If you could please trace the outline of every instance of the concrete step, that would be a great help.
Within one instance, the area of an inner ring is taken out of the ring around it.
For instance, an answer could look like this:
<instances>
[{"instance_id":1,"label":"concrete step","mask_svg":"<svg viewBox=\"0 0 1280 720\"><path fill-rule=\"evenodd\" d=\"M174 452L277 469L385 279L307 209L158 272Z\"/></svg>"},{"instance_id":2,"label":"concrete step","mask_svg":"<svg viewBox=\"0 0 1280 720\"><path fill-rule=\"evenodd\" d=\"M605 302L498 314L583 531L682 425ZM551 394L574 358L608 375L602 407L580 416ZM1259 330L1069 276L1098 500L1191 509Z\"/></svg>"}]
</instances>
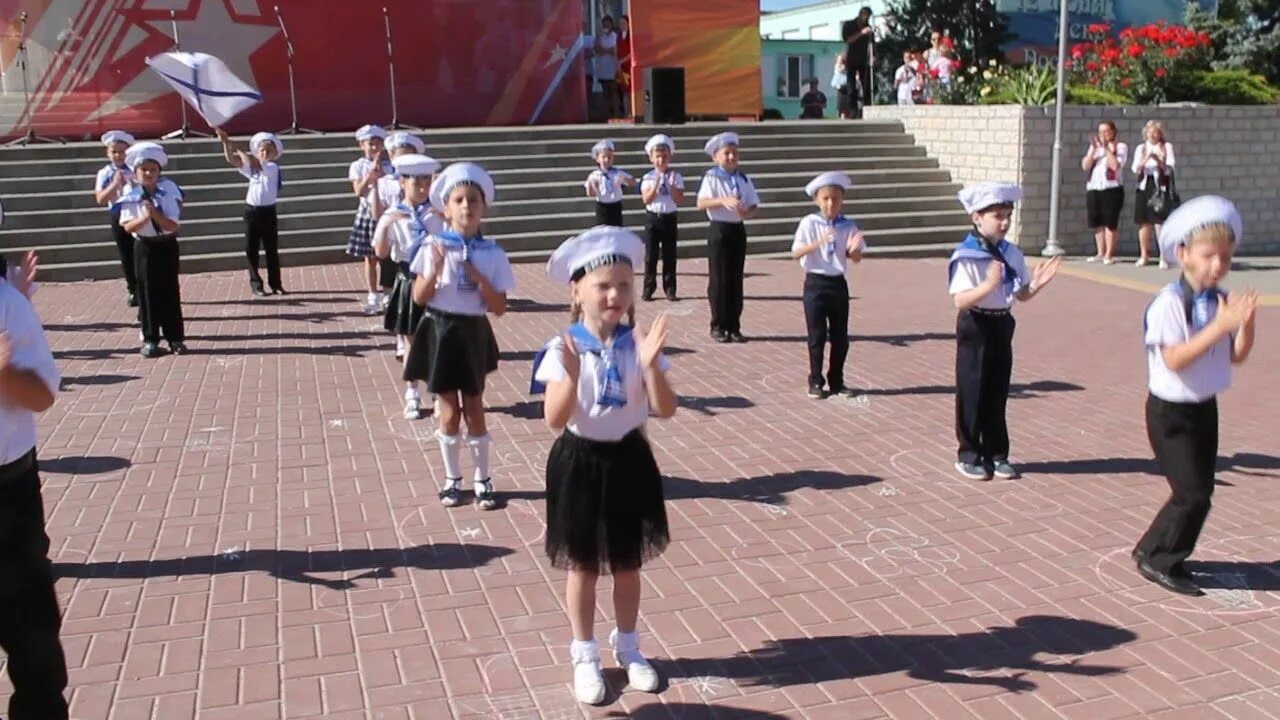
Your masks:
<instances>
[{"instance_id":1,"label":"concrete step","mask_svg":"<svg viewBox=\"0 0 1280 720\"><path fill-rule=\"evenodd\" d=\"M896 230L867 233L869 257L915 257L948 255L968 230L969 226L944 226L907 231ZM48 264L41 262L41 278L49 282L117 279L121 277L118 259L113 258L83 262ZM246 268L243 252L189 252L184 241L181 267L184 274L238 270ZM283 267L352 262L339 248L282 247L280 255ZM786 253L793 239L790 234L749 236L748 253L753 255ZM678 245L678 256L683 257L706 257L705 238L683 238ZM555 246L508 253L513 262L546 262Z\"/></svg>"}]
</instances>

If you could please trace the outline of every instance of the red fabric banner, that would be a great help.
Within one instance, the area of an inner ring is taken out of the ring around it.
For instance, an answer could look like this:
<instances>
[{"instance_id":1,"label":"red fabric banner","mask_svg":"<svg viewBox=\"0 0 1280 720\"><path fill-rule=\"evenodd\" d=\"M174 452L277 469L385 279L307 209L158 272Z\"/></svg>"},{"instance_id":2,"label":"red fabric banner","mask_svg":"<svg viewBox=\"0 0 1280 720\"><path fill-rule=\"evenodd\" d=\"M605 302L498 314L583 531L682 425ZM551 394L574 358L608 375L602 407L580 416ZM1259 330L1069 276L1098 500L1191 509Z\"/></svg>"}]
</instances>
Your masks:
<instances>
[{"instance_id":1,"label":"red fabric banner","mask_svg":"<svg viewBox=\"0 0 1280 720\"><path fill-rule=\"evenodd\" d=\"M339 0L0 0L0 69L4 70L0 99L0 137L25 132L28 113L39 134L81 137L118 127L144 136L162 133L180 126L180 100L144 62L147 57L173 49L172 8L182 50L214 54L264 95L264 102L230 121L227 130L239 133L288 127L290 119L286 42L272 7L278 6L293 45L299 125L320 130L348 130L367 123L389 123L392 113L383 4L391 19L399 122L426 127L584 122L587 115L581 45L582 0L385 0L379 2ZM24 100L18 53L21 12L27 12L30 106ZM204 127L198 115L188 109L193 127Z\"/></svg>"}]
</instances>

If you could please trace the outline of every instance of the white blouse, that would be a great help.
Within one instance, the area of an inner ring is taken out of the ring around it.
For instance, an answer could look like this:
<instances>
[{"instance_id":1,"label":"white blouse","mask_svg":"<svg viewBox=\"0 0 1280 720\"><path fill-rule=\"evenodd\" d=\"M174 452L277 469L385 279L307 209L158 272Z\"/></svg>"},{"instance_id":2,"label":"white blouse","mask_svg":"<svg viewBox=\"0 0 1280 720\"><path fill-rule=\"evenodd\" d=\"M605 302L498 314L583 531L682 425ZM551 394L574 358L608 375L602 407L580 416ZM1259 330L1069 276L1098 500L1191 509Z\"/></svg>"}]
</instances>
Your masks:
<instances>
[{"instance_id":1,"label":"white blouse","mask_svg":"<svg viewBox=\"0 0 1280 720\"><path fill-rule=\"evenodd\" d=\"M1114 171L1109 168L1106 161L1107 153L1105 148L1094 148L1093 155L1095 162L1085 189L1090 190L1105 190L1123 186L1123 175L1128 155L1128 148L1126 144L1120 141L1116 145L1116 154L1118 165Z\"/></svg>"},{"instance_id":2,"label":"white blouse","mask_svg":"<svg viewBox=\"0 0 1280 720\"><path fill-rule=\"evenodd\" d=\"M1176 161L1173 144L1167 142L1156 144L1144 142L1137 150L1134 155L1131 171L1139 177L1138 188L1145 189L1148 175L1159 178L1161 172L1159 163L1156 158L1156 154L1160 152L1164 153L1166 167L1171 170L1175 167ZM1146 154L1145 162L1143 162L1144 150Z\"/></svg>"},{"instance_id":3,"label":"white blouse","mask_svg":"<svg viewBox=\"0 0 1280 720\"><path fill-rule=\"evenodd\" d=\"M615 442L646 423L649 413L648 398L637 349L618 351L617 362L622 374L626 403L620 407L612 406L596 409L595 404L603 377L603 358L595 353L579 352L580 366L576 404L566 430L580 437L596 441ZM535 381L546 384L563 380L568 376L561 358L563 339L557 338L548 343L546 352L534 373ZM659 368L665 372L671 367L665 355L658 358Z\"/></svg>"}]
</instances>

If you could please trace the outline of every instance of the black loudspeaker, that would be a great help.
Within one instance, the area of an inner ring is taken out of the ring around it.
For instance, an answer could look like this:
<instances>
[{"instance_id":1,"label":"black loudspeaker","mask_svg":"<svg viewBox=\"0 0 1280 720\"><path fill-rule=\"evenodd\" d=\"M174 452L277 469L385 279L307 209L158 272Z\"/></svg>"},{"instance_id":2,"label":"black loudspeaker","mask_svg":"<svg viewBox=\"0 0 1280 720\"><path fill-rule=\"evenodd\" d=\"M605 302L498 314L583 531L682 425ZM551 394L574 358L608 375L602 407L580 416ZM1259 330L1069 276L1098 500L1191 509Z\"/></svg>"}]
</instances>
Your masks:
<instances>
[{"instance_id":1,"label":"black loudspeaker","mask_svg":"<svg viewBox=\"0 0 1280 720\"><path fill-rule=\"evenodd\" d=\"M685 102L685 72L683 67L649 67L644 70L645 104L644 121L649 124L682 124L686 121Z\"/></svg>"}]
</instances>

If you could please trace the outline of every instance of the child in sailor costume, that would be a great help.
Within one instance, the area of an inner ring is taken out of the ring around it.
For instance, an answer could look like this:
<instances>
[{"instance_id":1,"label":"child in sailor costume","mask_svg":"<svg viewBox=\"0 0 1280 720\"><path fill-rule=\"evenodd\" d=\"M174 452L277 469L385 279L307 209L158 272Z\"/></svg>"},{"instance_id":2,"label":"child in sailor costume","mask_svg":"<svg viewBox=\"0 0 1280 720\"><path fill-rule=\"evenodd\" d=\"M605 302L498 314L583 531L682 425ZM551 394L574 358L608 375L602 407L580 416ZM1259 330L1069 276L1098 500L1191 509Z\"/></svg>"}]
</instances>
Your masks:
<instances>
[{"instance_id":1,"label":"child in sailor costume","mask_svg":"<svg viewBox=\"0 0 1280 720\"><path fill-rule=\"evenodd\" d=\"M644 247L637 235L623 229L599 226L560 245L547 265L552 281L571 286L573 325L547 345L535 360L533 392L546 392L545 415L550 428L562 431L549 453L546 469L547 507L546 553L555 567L568 570L567 602L574 639L570 649L575 697L581 702L598 705L606 698L598 646L593 636L597 576L612 573L617 625L610 638L615 660L627 673L631 686L650 693L659 687L658 675L639 650L636 628L641 590L640 567L663 551L669 540L661 477L643 427L651 414L663 418L674 415L677 399L665 375L670 366L663 353L667 332L667 316L661 313L646 334L626 322L634 311L634 266L643 260Z\"/></svg>"},{"instance_id":2,"label":"child in sailor costume","mask_svg":"<svg viewBox=\"0 0 1280 720\"><path fill-rule=\"evenodd\" d=\"M1187 595L1204 594L1182 563L1192 554L1210 509L1219 436L1217 396L1230 387L1232 367L1248 360L1254 341L1258 293L1252 289L1229 295L1218 287L1230 270L1233 255L1243 239L1242 219L1234 204L1217 196L1200 196L1175 209L1163 225L1158 238L1163 259L1177 261L1182 270L1179 279L1163 288L1147 308L1144 321L1144 339L1148 363L1148 395L1145 411L1148 438L1162 472L1166 477L1172 493L1132 552L1140 575L1168 590Z\"/></svg>"},{"instance_id":3,"label":"child in sailor costume","mask_svg":"<svg viewBox=\"0 0 1280 720\"><path fill-rule=\"evenodd\" d=\"M431 204L447 218L447 229L431 237L410 264L410 271L416 276L413 286L413 302L427 307L427 314L417 327L406 361L403 378L406 382L425 381L429 391L438 395L440 424L437 434L445 464L445 484L440 493L441 503L450 508L461 503L461 423L465 415L469 437L465 440L474 464L475 503L485 511L498 506L489 472L490 438L487 432L483 399L486 377L498 367L498 347L487 314L505 314L508 294L516 287L510 262L500 246L480 234L485 211L495 198L492 177L477 165L459 162L446 168L431 186Z\"/></svg>"},{"instance_id":4,"label":"child in sailor costume","mask_svg":"<svg viewBox=\"0 0 1280 720\"><path fill-rule=\"evenodd\" d=\"M267 284L273 294L286 294L282 284L278 247L279 237L278 215L276 206L279 193L283 186L283 174L276 160L283 154L283 144L279 137L269 132L258 132L249 141L249 154L237 149L225 131L216 128L227 162L249 181L244 217L245 225L245 249L251 292L257 296L267 296L259 271L260 249L265 250L268 280Z\"/></svg>"},{"instance_id":5,"label":"child in sailor costume","mask_svg":"<svg viewBox=\"0 0 1280 720\"><path fill-rule=\"evenodd\" d=\"M958 196L975 228L953 253L949 263L949 290L957 309L956 400L957 472L970 479L989 480L992 475L1008 479L1018 478L1018 472L1009 462L1009 440L1005 413L1012 367L1012 343L1015 321L1009 310L1014 300L1029 301L1054 278L1062 258L1055 258L1029 271L1021 249L1004 239L1010 226L1014 204L1023 197L1020 186L1000 183L984 183L962 189Z\"/></svg>"},{"instance_id":6,"label":"child in sailor costume","mask_svg":"<svg viewBox=\"0 0 1280 720\"><path fill-rule=\"evenodd\" d=\"M125 163L125 154L128 148L136 142L133 136L126 132L114 130L103 134L100 140L106 149L108 164L99 170L94 181L95 201L98 205L108 207L110 212L110 232L117 249L127 287L127 304L131 307L138 307L136 277L133 258L133 248L134 238L120 227L118 201L129 191L134 178L132 172Z\"/></svg>"},{"instance_id":7,"label":"child in sailor costume","mask_svg":"<svg viewBox=\"0 0 1280 720\"><path fill-rule=\"evenodd\" d=\"M625 171L614 167L615 145L611 140L604 139L598 142L592 147L591 154L599 167L591 172L584 184L587 196L596 199L596 221L598 225L623 226L623 208L622 201L624 189L635 184L635 179Z\"/></svg>"},{"instance_id":8,"label":"child in sailor costume","mask_svg":"<svg viewBox=\"0 0 1280 720\"><path fill-rule=\"evenodd\" d=\"M397 346L405 348L397 357L407 357L409 343L425 312L425 308L413 302L412 289L414 275L410 268L417 255L422 251L430 235L438 235L445 230L443 218L431 211L429 194L432 179L441 165L435 159L419 154L398 154L393 160L399 185L404 189L382 215L375 230L373 244L375 251L380 258L388 258L397 264L398 273L386 312L384 327L397 336ZM416 419L421 415L422 405L416 381L406 381L404 414L407 419Z\"/></svg>"},{"instance_id":9,"label":"child in sailor costume","mask_svg":"<svg viewBox=\"0 0 1280 720\"><path fill-rule=\"evenodd\" d=\"M846 174L829 171L813 179L805 188L806 194L813 199L819 211L803 217L797 228L791 251L792 257L799 260L805 274L803 301L806 322L809 359L808 395L816 399L837 394L852 396L857 393L844 382L844 367L849 348L849 286L846 278L847 264L860 262L866 243L856 223L841 213L845 194L852 183ZM826 389L822 372L824 348L829 341L832 347Z\"/></svg>"},{"instance_id":10,"label":"child in sailor costume","mask_svg":"<svg viewBox=\"0 0 1280 720\"><path fill-rule=\"evenodd\" d=\"M697 198L697 208L705 210L710 222L708 233L708 297L711 319L710 327L711 337L718 342L746 342L741 330L741 315L743 310L744 278L747 236L744 220L756 216L759 200L752 181L738 169L739 138L736 133L726 132L709 138L703 149L717 164L702 177Z\"/></svg>"},{"instance_id":11,"label":"child in sailor costume","mask_svg":"<svg viewBox=\"0 0 1280 720\"><path fill-rule=\"evenodd\" d=\"M186 354L185 331L180 297L178 232L183 199L180 187L162 177L162 170L167 164L167 154L157 142L139 142L130 147L126 154L126 162L136 177L136 184L119 202L121 227L135 237L134 258L138 286L139 314L143 345L141 351L143 357L152 358L161 354L158 345L162 334L175 354Z\"/></svg>"},{"instance_id":12,"label":"child in sailor costume","mask_svg":"<svg viewBox=\"0 0 1280 720\"><path fill-rule=\"evenodd\" d=\"M640 188L646 211L646 231L643 300L651 301L657 289L657 266L660 258L663 266L662 283L666 298L670 301L677 300L677 272L678 214L679 206L684 200L684 178L669 166L674 152L674 141L666 134L656 134L645 143L645 151L655 168L642 177Z\"/></svg>"},{"instance_id":13,"label":"child in sailor costume","mask_svg":"<svg viewBox=\"0 0 1280 720\"><path fill-rule=\"evenodd\" d=\"M372 238L376 223L384 208L380 207L376 186L380 177L394 173L394 168L383 153L383 142L386 136L385 129L375 125L366 125L358 129L355 136L364 155L349 165L348 178L352 185L353 192L359 199L358 209L347 242L346 254L362 259L368 291L364 308L365 314L373 314L381 310L385 301L384 289L394 284L394 272L390 275L384 272L372 248Z\"/></svg>"}]
</instances>

